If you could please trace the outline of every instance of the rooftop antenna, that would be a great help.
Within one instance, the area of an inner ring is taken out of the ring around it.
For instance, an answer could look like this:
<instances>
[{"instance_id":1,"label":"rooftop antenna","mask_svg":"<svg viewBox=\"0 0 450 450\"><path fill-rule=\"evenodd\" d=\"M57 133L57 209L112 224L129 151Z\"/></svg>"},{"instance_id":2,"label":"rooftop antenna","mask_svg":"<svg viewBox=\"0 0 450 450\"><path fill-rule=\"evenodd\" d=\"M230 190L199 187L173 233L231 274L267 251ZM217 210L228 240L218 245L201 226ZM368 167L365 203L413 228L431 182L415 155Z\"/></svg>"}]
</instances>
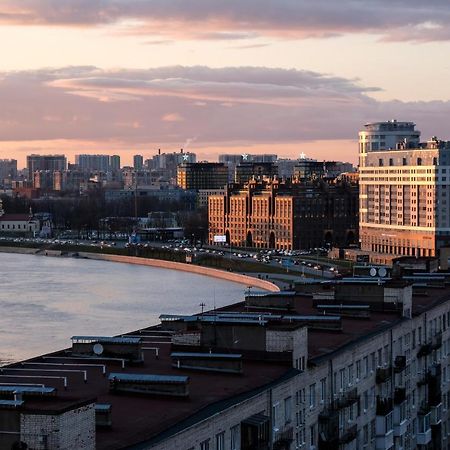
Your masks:
<instances>
[{"instance_id":1,"label":"rooftop antenna","mask_svg":"<svg viewBox=\"0 0 450 450\"><path fill-rule=\"evenodd\" d=\"M202 301L199 305L201 308L201 315L205 314L204 313L204 307L207 305L203 302Z\"/></svg>"}]
</instances>

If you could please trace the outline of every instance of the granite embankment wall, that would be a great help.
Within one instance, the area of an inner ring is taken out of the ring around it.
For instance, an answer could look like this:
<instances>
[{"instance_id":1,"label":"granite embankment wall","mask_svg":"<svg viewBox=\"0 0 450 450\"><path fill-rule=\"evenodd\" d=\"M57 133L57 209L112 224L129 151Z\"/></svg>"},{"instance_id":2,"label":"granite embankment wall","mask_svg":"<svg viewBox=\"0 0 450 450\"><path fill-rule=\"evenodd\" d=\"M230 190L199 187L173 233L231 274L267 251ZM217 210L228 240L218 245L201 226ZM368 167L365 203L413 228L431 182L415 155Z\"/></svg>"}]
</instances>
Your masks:
<instances>
[{"instance_id":1,"label":"granite embankment wall","mask_svg":"<svg viewBox=\"0 0 450 450\"><path fill-rule=\"evenodd\" d=\"M182 271L218 278L263 289L268 291L275 292L280 290L276 285L268 281L244 275L201 266L163 260L128 256L79 252L80 257L91 259L116 262L142 265Z\"/></svg>"},{"instance_id":2,"label":"granite embankment wall","mask_svg":"<svg viewBox=\"0 0 450 450\"><path fill-rule=\"evenodd\" d=\"M35 248L34 248L14 247L0 246L0 253L9 253L28 254L35 254L40 250Z\"/></svg>"}]
</instances>

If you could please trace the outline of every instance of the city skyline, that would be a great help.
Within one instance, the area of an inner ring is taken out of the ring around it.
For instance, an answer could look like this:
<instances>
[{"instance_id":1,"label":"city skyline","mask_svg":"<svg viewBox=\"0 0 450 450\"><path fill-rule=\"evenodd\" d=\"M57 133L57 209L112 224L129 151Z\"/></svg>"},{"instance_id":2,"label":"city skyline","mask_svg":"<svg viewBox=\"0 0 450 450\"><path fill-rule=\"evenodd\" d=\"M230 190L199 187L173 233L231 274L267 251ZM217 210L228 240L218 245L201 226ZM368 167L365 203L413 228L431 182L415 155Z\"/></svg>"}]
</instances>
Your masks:
<instances>
[{"instance_id":1,"label":"city skyline","mask_svg":"<svg viewBox=\"0 0 450 450\"><path fill-rule=\"evenodd\" d=\"M0 7L0 36L9 43L0 66L3 107L0 115L1 157L17 158L21 166L29 153L65 153L71 160L76 153L118 153L127 165L135 154L151 155L159 148L166 152L184 148L197 153L200 159L215 159L219 153L272 153L293 158L303 152L316 159L335 158L357 162L357 131L362 123L395 118L420 122L424 140L433 134L446 138L445 118L450 109L449 66L444 60L450 49L449 34L445 27L449 13L445 3L436 0L425 5L415 2L383 2L331 4L327 2L277 2L276 8L255 1L218 3L197 0L187 6L173 2L106 1L102 2L28 0L20 4L7 0Z\"/></svg>"}]
</instances>

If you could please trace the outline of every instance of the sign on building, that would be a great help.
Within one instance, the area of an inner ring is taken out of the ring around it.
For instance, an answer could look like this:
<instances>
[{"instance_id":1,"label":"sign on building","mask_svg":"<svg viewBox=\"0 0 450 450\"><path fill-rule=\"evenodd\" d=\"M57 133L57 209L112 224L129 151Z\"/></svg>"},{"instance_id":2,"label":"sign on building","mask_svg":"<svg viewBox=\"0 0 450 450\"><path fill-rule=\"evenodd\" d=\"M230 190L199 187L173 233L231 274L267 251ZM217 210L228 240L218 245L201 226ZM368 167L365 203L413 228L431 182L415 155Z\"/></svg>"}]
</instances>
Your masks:
<instances>
[{"instance_id":1,"label":"sign on building","mask_svg":"<svg viewBox=\"0 0 450 450\"><path fill-rule=\"evenodd\" d=\"M226 236L224 235L214 235L214 242L217 243L226 243Z\"/></svg>"}]
</instances>

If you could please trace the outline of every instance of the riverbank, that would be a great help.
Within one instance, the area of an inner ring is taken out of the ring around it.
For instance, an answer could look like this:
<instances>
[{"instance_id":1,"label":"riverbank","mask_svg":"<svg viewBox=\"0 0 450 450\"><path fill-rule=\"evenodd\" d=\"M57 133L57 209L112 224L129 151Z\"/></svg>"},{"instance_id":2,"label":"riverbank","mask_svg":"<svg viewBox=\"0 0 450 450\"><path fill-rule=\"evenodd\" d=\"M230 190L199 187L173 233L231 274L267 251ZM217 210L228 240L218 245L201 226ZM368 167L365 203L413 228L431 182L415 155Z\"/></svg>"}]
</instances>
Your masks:
<instances>
[{"instance_id":1,"label":"riverbank","mask_svg":"<svg viewBox=\"0 0 450 450\"><path fill-rule=\"evenodd\" d=\"M161 268L186 272L212 277L245 285L273 292L281 290L277 285L269 281L250 276L203 266L159 259L102 253L84 252L69 252L65 253L58 250L46 250L34 248L18 247L8 247L0 246L0 252L61 257L68 257L76 255L81 258L130 264L134 264Z\"/></svg>"},{"instance_id":2,"label":"riverbank","mask_svg":"<svg viewBox=\"0 0 450 450\"><path fill-rule=\"evenodd\" d=\"M279 287L268 281L246 275L224 271L208 267L164 260L137 257L85 252L79 252L79 257L84 258L98 260L141 265L181 271L217 278L262 289L273 292L280 291Z\"/></svg>"}]
</instances>

